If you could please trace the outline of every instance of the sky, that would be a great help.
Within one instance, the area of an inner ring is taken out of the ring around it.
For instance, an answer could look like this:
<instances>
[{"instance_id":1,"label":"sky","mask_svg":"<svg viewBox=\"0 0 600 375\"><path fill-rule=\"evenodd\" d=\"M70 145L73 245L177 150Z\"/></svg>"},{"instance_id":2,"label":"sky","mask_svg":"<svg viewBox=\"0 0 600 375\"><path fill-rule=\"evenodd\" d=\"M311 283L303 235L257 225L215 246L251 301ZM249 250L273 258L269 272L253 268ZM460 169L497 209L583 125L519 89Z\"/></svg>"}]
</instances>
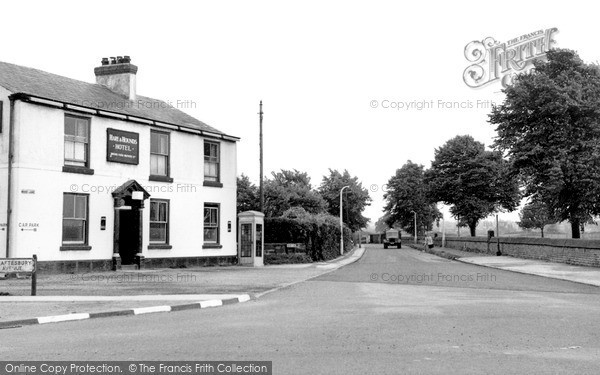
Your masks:
<instances>
[{"instance_id":1,"label":"sky","mask_svg":"<svg viewBox=\"0 0 600 375\"><path fill-rule=\"evenodd\" d=\"M491 102L501 104L504 95L498 82L476 89L466 86L462 74L470 64L465 57L466 44L492 37L502 43L535 31L556 27L554 47L575 49L586 62L596 62L600 54L600 45L596 40L597 15L586 2L510 1L497 2L465 1L423 1L419 2L379 1L111 1L96 2L66 1L3 2L0 60L94 83L93 67L99 66L102 57L129 55L138 67L137 94L162 99L227 134L240 137L237 170L259 183L258 115L260 99L264 105L264 175L284 168L308 172L317 187L329 169L348 170L369 190L373 201L364 214L374 222L382 215L384 185L408 159L429 168L436 149L455 136L468 134L489 146L496 132L487 121ZM418 103L430 104L418 110ZM517 218L516 212L503 217Z\"/></svg>"}]
</instances>

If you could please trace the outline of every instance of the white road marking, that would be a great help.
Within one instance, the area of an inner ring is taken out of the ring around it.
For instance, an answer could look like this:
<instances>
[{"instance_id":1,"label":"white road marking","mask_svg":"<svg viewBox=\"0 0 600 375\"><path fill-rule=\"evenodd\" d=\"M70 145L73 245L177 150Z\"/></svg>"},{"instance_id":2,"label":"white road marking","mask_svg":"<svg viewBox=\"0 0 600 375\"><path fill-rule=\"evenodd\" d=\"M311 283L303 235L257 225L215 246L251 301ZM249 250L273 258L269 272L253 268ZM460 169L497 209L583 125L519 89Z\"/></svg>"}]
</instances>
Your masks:
<instances>
[{"instance_id":1,"label":"white road marking","mask_svg":"<svg viewBox=\"0 0 600 375\"><path fill-rule=\"evenodd\" d=\"M87 313L78 313L74 314L70 314L53 316L42 317L38 317L38 323L41 324L61 322L78 320L89 319L90 315Z\"/></svg>"}]
</instances>

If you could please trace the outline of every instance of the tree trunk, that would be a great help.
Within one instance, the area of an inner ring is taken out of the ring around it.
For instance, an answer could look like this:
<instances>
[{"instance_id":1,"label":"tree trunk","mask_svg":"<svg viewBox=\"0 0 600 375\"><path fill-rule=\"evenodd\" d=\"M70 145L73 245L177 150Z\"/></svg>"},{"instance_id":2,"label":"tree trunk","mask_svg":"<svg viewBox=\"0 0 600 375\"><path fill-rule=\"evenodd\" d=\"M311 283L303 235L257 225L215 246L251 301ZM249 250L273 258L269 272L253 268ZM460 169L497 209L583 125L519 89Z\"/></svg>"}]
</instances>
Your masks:
<instances>
[{"instance_id":1,"label":"tree trunk","mask_svg":"<svg viewBox=\"0 0 600 375\"><path fill-rule=\"evenodd\" d=\"M572 233L572 237L573 239L577 239L581 237L580 234L580 220L578 219L572 219L571 223Z\"/></svg>"},{"instance_id":2,"label":"tree trunk","mask_svg":"<svg viewBox=\"0 0 600 375\"><path fill-rule=\"evenodd\" d=\"M469 223L469 225L470 233L471 237L475 237L476 233L476 223Z\"/></svg>"}]
</instances>

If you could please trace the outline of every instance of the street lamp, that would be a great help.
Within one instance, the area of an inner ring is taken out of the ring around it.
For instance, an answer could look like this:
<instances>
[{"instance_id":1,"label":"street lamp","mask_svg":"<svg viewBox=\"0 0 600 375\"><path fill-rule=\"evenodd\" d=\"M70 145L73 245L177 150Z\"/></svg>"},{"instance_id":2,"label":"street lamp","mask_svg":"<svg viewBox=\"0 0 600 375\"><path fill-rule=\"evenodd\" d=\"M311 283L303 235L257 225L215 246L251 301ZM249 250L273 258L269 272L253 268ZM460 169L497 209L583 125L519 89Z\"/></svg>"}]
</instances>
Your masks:
<instances>
[{"instance_id":1,"label":"street lamp","mask_svg":"<svg viewBox=\"0 0 600 375\"><path fill-rule=\"evenodd\" d=\"M417 215L415 211L409 211L412 212L414 215L414 240L415 246L417 243Z\"/></svg>"},{"instance_id":2,"label":"street lamp","mask_svg":"<svg viewBox=\"0 0 600 375\"><path fill-rule=\"evenodd\" d=\"M343 203L342 194L344 189L349 188L349 186L345 186L341 188L340 193L340 232L341 230L340 239L340 255L343 255L344 250L343 237L343 210L342 212L343 207Z\"/></svg>"},{"instance_id":3,"label":"street lamp","mask_svg":"<svg viewBox=\"0 0 600 375\"><path fill-rule=\"evenodd\" d=\"M445 247L446 240L445 225L445 218L443 214L442 215L442 247Z\"/></svg>"}]
</instances>

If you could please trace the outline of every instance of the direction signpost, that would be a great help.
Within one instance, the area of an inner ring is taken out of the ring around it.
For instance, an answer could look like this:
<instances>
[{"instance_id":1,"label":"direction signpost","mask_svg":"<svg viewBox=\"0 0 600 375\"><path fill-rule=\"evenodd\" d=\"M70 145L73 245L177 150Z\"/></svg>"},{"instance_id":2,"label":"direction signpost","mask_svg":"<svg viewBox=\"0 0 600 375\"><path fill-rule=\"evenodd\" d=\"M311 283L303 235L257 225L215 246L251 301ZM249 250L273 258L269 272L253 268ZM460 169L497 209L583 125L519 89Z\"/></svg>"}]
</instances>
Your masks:
<instances>
[{"instance_id":1,"label":"direction signpost","mask_svg":"<svg viewBox=\"0 0 600 375\"><path fill-rule=\"evenodd\" d=\"M37 255L33 254L32 258L0 258L0 273L9 274L16 273L14 274L25 273L31 273L31 278L32 282L31 289L31 295L34 296L36 295L37 282L37 276L36 272L37 266Z\"/></svg>"}]
</instances>

